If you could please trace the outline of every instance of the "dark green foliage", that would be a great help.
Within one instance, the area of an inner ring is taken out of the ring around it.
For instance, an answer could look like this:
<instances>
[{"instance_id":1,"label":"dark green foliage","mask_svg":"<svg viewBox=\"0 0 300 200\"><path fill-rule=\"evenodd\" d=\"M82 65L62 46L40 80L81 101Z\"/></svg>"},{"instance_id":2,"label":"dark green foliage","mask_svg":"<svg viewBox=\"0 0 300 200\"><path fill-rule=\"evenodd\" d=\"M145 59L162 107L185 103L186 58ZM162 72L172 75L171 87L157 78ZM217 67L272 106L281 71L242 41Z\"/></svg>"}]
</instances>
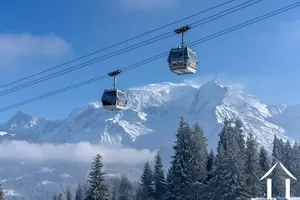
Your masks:
<instances>
[{"instance_id":1,"label":"dark green foliage","mask_svg":"<svg viewBox=\"0 0 300 200\"><path fill-rule=\"evenodd\" d=\"M155 159L154 174L153 178L154 182L154 199L157 200L163 200L164 196L166 192L166 183L165 174L164 172L162 160L159 154L158 154Z\"/></svg>"},{"instance_id":2,"label":"dark green foliage","mask_svg":"<svg viewBox=\"0 0 300 200\"><path fill-rule=\"evenodd\" d=\"M188 123L181 117L179 128L176 137L175 145L173 147L175 154L172 158L173 158L170 169L168 170L167 183L167 191L166 198L171 200L176 199L185 199L187 200L200 199L204 198L204 190L206 189L205 182L207 178L207 159L208 155L207 148L207 140L203 133L203 131L197 123L191 130Z\"/></svg>"},{"instance_id":3,"label":"dark green foliage","mask_svg":"<svg viewBox=\"0 0 300 200\"><path fill-rule=\"evenodd\" d=\"M58 197L58 200L65 200L65 199L62 193L60 193Z\"/></svg>"},{"instance_id":4,"label":"dark green foliage","mask_svg":"<svg viewBox=\"0 0 300 200\"><path fill-rule=\"evenodd\" d=\"M260 148L259 157L260 174L260 178L262 178L265 173L267 173L270 168L271 168L270 161L267 150L263 147ZM266 197L267 186L267 182L266 179L261 181L262 185L263 193L262 197Z\"/></svg>"},{"instance_id":5,"label":"dark green foliage","mask_svg":"<svg viewBox=\"0 0 300 200\"><path fill-rule=\"evenodd\" d=\"M285 187L284 182L285 182L284 175L284 171L280 168L282 167L276 167L272 173L271 177L272 179L272 185L273 185L272 189L273 195L274 197L278 197L284 195L285 191ZM272 165L276 164L278 162L282 162L284 159L284 144L281 138L280 140L275 136L273 143L272 160Z\"/></svg>"},{"instance_id":6,"label":"dark green foliage","mask_svg":"<svg viewBox=\"0 0 300 200\"><path fill-rule=\"evenodd\" d=\"M258 146L254 137L252 133L250 133L246 143L246 159L245 164L246 184L247 190L251 197L261 197L264 193L264 188L262 183L260 180L260 175L262 174L260 170L259 156L258 151Z\"/></svg>"},{"instance_id":7,"label":"dark green foliage","mask_svg":"<svg viewBox=\"0 0 300 200\"><path fill-rule=\"evenodd\" d=\"M207 168L206 170L208 156L207 147L207 139L204 135L203 131L198 124L199 123L196 123L191 133L192 138L191 139L192 156L194 159L194 163L190 163L193 165L194 169L194 175L197 180L195 180L202 183L206 180L207 176Z\"/></svg>"},{"instance_id":8,"label":"dark green foliage","mask_svg":"<svg viewBox=\"0 0 300 200\"><path fill-rule=\"evenodd\" d=\"M213 177L213 173L215 168L215 158L213 150L211 150L208 156L206 167L207 173L207 177L206 182L208 183L211 179Z\"/></svg>"},{"instance_id":9,"label":"dark green foliage","mask_svg":"<svg viewBox=\"0 0 300 200\"><path fill-rule=\"evenodd\" d=\"M125 176L122 176L120 181L118 190L117 194L118 192L118 198L116 199L121 200L129 200L133 199L133 187L131 183L129 181Z\"/></svg>"},{"instance_id":10,"label":"dark green foliage","mask_svg":"<svg viewBox=\"0 0 300 200\"><path fill-rule=\"evenodd\" d=\"M108 189L105 183L104 172L101 170L103 170L102 157L98 154L97 154L92 164L92 170L89 174L88 183L89 183L89 187L85 195L85 196L84 200L108 200Z\"/></svg>"},{"instance_id":11,"label":"dark green foliage","mask_svg":"<svg viewBox=\"0 0 300 200\"><path fill-rule=\"evenodd\" d=\"M269 170L271 166L270 167L270 162L267 151L265 151L267 150L263 147L260 148L259 157L259 161L260 169L262 172L261 176L262 176Z\"/></svg>"},{"instance_id":12,"label":"dark green foliage","mask_svg":"<svg viewBox=\"0 0 300 200\"><path fill-rule=\"evenodd\" d=\"M208 157L207 144L207 139L204 135L202 128L196 123L193 128L191 132L191 144L190 142L191 150L191 157L192 159L189 164L191 167L190 172L189 172L191 177L192 177L190 181L192 182L194 191L192 195L192 199L196 199L196 200L205 198L204 197L204 190L205 192L207 186L206 185L205 186L208 175L207 168Z\"/></svg>"},{"instance_id":13,"label":"dark green foliage","mask_svg":"<svg viewBox=\"0 0 300 200\"><path fill-rule=\"evenodd\" d=\"M77 187L75 193L75 200L83 200L84 198L84 193L85 193L83 188L80 183L77 185Z\"/></svg>"},{"instance_id":14,"label":"dark green foliage","mask_svg":"<svg viewBox=\"0 0 300 200\"><path fill-rule=\"evenodd\" d=\"M192 199L195 186L195 178L199 178L193 175L195 166L191 164L195 164L195 157L193 154L193 149L191 144L193 144L192 137L192 132L188 124L181 118L179 127L178 132L176 136L177 139L173 148L175 150L175 154L172 158L171 166L168 172L168 176L167 180L168 186L168 191L165 199L171 200L176 199L184 199L188 200Z\"/></svg>"},{"instance_id":15,"label":"dark green foliage","mask_svg":"<svg viewBox=\"0 0 300 200\"><path fill-rule=\"evenodd\" d=\"M146 162L145 167L144 165L143 173L141 177L141 192L140 197L141 195L142 199L146 199L144 200L150 199L154 197L154 186L153 173L151 168L149 162Z\"/></svg>"},{"instance_id":16,"label":"dark green foliage","mask_svg":"<svg viewBox=\"0 0 300 200\"><path fill-rule=\"evenodd\" d=\"M247 193L246 187L245 166L245 155L242 154L245 150L244 143L241 144L241 138L243 138L241 128L238 123L233 126L231 122L225 121L223 129L220 135L220 140L218 148L217 162L216 167L215 176L210 182L210 192L208 196L209 199L214 200L225 199L223 200L240 199L246 199L250 197Z\"/></svg>"},{"instance_id":17,"label":"dark green foliage","mask_svg":"<svg viewBox=\"0 0 300 200\"><path fill-rule=\"evenodd\" d=\"M293 162L294 170L295 171L291 172L296 177L298 181L295 181L291 179L291 195L299 197L300 195L300 181L299 183L300 177L300 147L298 143L295 143L292 148L291 158Z\"/></svg>"},{"instance_id":18,"label":"dark green foliage","mask_svg":"<svg viewBox=\"0 0 300 200\"><path fill-rule=\"evenodd\" d=\"M65 193L66 199L67 200L72 200L72 195L70 189L71 188L67 188L66 195Z\"/></svg>"}]
</instances>

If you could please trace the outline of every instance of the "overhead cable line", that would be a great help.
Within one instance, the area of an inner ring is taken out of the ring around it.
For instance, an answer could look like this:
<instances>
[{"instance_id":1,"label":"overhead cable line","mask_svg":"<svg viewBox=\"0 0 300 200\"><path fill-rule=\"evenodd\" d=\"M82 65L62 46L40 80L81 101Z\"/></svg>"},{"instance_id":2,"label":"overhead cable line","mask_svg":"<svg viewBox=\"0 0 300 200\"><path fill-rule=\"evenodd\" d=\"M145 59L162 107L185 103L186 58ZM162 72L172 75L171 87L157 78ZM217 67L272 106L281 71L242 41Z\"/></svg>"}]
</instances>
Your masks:
<instances>
[{"instance_id":1,"label":"overhead cable line","mask_svg":"<svg viewBox=\"0 0 300 200\"><path fill-rule=\"evenodd\" d=\"M141 34L125 40L115 44L93 52L80 57L69 61L64 63L45 70L31 75L12 82L5 84L0 86L0 89L31 78L45 73L51 71L55 69L60 68L71 63L78 61L96 54L110 49L121 45L139 38L150 34L157 31L175 24L181 22L199 15L210 11L230 3L236 1L234 0L230 0L212 7L198 12L191 15L178 20L162 26Z\"/></svg>"},{"instance_id":2,"label":"overhead cable line","mask_svg":"<svg viewBox=\"0 0 300 200\"><path fill-rule=\"evenodd\" d=\"M225 29L216 33L200 39L190 43L193 46L197 45L221 36L226 34L237 30L248 26L263 20L269 18L300 6L300 2L298 2L271 12L242 23L234 26L230 28ZM109 77L108 75L103 75L76 84L71 86L67 87L36 97L17 103L0 109L0 112L2 112L27 104L56 95L57 94L65 92L76 88L102 80ZM122 72L128 71L146 64L157 60L165 57L168 55L168 51L164 53L160 54L147 59L132 65L126 67L121 69Z\"/></svg>"},{"instance_id":3,"label":"overhead cable line","mask_svg":"<svg viewBox=\"0 0 300 200\"><path fill-rule=\"evenodd\" d=\"M161 40L165 39L174 35L175 35L174 31L171 31L166 33L147 40L136 44L116 51L99 57L93 59L85 62L65 69L45 76L14 87L4 90L0 92L0 96L1 96L12 93L19 90L26 88L51 79L71 72L91 65L96 63L119 55L142 47ZM230 14L255 4L263 0L250 0L246 2L245 2L213 15L197 21L193 23L194 27L199 27L197 26L203 25L209 22Z\"/></svg>"}]
</instances>

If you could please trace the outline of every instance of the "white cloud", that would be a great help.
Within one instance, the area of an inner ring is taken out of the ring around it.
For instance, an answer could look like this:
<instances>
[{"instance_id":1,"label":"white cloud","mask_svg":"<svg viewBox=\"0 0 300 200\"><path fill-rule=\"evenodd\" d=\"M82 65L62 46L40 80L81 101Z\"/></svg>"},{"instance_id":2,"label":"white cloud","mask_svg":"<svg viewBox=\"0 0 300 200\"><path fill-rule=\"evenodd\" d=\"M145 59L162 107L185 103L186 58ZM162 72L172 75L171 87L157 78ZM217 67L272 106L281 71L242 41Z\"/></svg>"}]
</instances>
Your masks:
<instances>
[{"instance_id":1,"label":"white cloud","mask_svg":"<svg viewBox=\"0 0 300 200\"><path fill-rule=\"evenodd\" d=\"M243 90L245 88L245 84L241 83L229 83L228 85L227 83L228 87L238 90Z\"/></svg>"},{"instance_id":2,"label":"white cloud","mask_svg":"<svg viewBox=\"0 0 300 200\"><path fill-rule=\"evenodd\" d=\"M245 88L245 84L232 81L228 81L227 79L223 78L218 78L210 76L197 76L199 77L194 77L189 79L185 79L184 82L187 84L197 87L199 87L205 83L209 81L216 80L220 81L221 82L229 87L240 91L244 89Z\"/></svg>"},{"instance_id":3,"label":"white cloud","mask_svg":"<svg viewBox=\"0 0 300 200\"><path fill-rule=\"evenodd\" d=\"M140 9L147 10L159 8L168 8L173 7L179 5L179 0L119 0L122 6L126 8L135 9Z\"/></svg>"},{"instance_id":4,"label":"white cloud","mask_svg":"<svg viewBox=\"0 0 300 200\"><path fill-rule=\"evenodd\" d=\"M116 163L125 164L141 164L148 160L152 160L156 154L156 151L144 150L138 150L131 148L105 147L97 145L91 145L90 143L84 142L79 143L75 144L62 145L44 144L32 144L25 141L6 141L2 144L0 144L0 159L15 159L25 161L25 160L34 161L47 161L80 162L86 162L90 163L98 152L103 158L103 162L106 164L112 164Z\"/></svg>"},{"instance_id":5,"label":"white cloud","mask_svg":"<svg viewBox=\"0 0 300 200\"><path fill-rule=\"evenodd\" d=\"M216 79L211 76L197 76L192 78L186 79L185 78L184 83L197 87L199 87L203 84L209 81L215 80Z\"/></svg>"},{"instance_id":6,"label":"white cloud","mask_svg":"<svg viewBox=\"0 0 300 200\"><path fill-rule=\"evenodd\" d=\"M70 45L66 43L63 39L58 36L54 34L43 35L41 36L36 36L29 34L0 34L0 60L3 64L3 62L14 61L21 58L31 57L48 56L58 56L65 55L70 53L71 49Z\"/></svg>"}]
</instances>

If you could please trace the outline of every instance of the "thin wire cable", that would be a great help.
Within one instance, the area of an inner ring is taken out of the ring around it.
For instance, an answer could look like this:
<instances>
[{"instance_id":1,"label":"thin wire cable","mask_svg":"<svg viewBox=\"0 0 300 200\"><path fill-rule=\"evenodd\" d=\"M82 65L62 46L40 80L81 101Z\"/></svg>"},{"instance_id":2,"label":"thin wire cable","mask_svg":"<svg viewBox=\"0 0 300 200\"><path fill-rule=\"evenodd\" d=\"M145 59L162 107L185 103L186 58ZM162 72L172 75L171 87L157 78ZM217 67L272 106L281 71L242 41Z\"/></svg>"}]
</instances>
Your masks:
<instances>
[{"instance_id":1,"label":"thin wire cable","mask_svg":"<svg viewBox=\"0 0 300 200\"><path fill-rule=\"evenodd\" d=\"M91 56L96 54L110 49L123 44L139 38L145 36L149 34L157 31L175 24L181 22L199 15L210 11L220 7L228 4L236 0L231 0L226 2L225 2L212 7L201 11L181 19L162 26L134 37L128 39L123 41L107 47L93 52L80 57L64 63L51 68L45 70L34 74L17 80L4 85L0 86L0 89L14 84L31 78L45 73L64 66L77 61Z\"/></svg>"},{"instance_id":2,"label":"thin wire cable","mask_svg":"<svg viewBox=\"0 0 300 200\"><path fill-rule=\"evenodd\" d=\"M167 38L176 34L172 31L156 37L155 37L137 44L125 48L117 51L85 62L65 69L48 75L32 81L4 90L0 92L0 96L1 96L20 90L45 81L71 72L91 65L96 63L116 56L136 49ZM197 21L192 24L197 24L195 27L206 24L207 23L227 15L245 8L260 2L263 0L250 0L248 1L218 13L198 21ZM199 24L196 23L202 22Z\"/></svg>"},{"instance_id":3,"label":"thin wire cable","mask_svg":"<svg viewBox=\"0 0 300 200\"><path fill-rule=\"evenodd\" d=\"M282 13L300 6L300 2L298 2L266 14L255 18L245 22L232 27L216 33L201 39L195 41L191 43L194 46L207 41L221 36L234 31L258 22L271 17ZM108 78L108 75L102 75L86 81L78 83L74 85L57 90L54 91L40 96L23 101L0 109L0 112L2 112L27 104L56 95L57 94L61 93L89 84L103 79ZM122 72L124 72L138 67L154 61L165 57L168 55L168 51L164 53L160 54L140 62L121 69Z\"/></svg>"}]
</instances>

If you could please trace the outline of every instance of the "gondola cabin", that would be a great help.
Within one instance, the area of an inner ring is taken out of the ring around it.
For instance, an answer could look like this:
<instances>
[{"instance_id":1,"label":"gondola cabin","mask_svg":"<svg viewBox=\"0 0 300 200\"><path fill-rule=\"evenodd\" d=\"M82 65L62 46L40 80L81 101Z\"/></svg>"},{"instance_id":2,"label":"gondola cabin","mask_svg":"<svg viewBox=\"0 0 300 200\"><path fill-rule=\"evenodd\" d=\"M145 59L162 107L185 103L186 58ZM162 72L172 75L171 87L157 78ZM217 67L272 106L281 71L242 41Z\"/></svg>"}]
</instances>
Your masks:
<instances>
[{"instance_id":1,"label":"gondola cabin","mask_svg":"<svg viewBox=\"0 0 300 200\"><path fill-rule=\"evenodd\" d=\"M196 52L195 52L186 46L183 47L173 48L171 49L169 54L168 61L169 67L172 72L179 75L188 74L192 74L196 73L197 68L198 64L198 61L196 56Z\"/></svg>"},{"instance_id":2,"label":"gondola cabin","mask_svg":"<svg viewBox=\"0 0 300 200\"><path fill-rule=\"evenodd\" d=\"M101 100L104 108L108 110L114 111L118 111L123 110L126 108L127 100L125 92L121 90L117 89L107 89L105 90L104 91Z\"/></svg>"}]
</instances>

